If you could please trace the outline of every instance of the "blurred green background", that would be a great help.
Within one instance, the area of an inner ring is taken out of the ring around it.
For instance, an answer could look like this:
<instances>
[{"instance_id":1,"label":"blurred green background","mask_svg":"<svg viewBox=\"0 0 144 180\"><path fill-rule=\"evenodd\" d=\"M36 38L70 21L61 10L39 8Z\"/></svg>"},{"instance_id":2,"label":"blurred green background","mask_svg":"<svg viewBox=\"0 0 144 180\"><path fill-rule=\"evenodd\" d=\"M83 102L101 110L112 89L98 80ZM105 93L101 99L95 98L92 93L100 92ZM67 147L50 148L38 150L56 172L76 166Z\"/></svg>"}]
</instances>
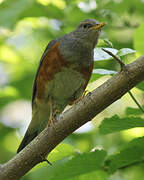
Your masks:
<instances>
[{"instance_id":1,"label":"blurred green background","mask_svg":"<svg viewBox=\"0 0 144 180\"><path fill-rule=\"evenodd\" d=\"M80 21L88 18L92 18L102 22L107 22L102 32L98 46L113 48L118 51L116 53L127 63L132 61L144 53L144 1L142 0L57 0L0 0L0 163L4 163L13 157L31 118L31 98L33 81L39 61L43 52L49 41L73 30L78 25ZM89 179L106 180L132 180L143 179L144 175L142 159L132 162L142 162L132 166L128 162L129 167L115 172L109 175L108 171L94 164L88 163L90 160L90 151L97 149L96 156L100 153L99 157L105 158L102 148L107 152L107 156L113 155L120 151L121 147L126 147L132 139L144 136L143 121L144 116L139 110L129 95L125 95L124 97L113 104L95 118L92 122L88 123L67 138L50 154L48 159L52 162L53 166L49 167L45 162L36 167L21 179L27 180L48 179L58 180L62 179L81 180ZM94 73L88 86L89 91L97 87L110 77L113 71L119 70L119 65L112 58L108 57L104 58L103 52L98 48L95 51L95 67L96 73ZM131 91L142 106L144 103L144 82L143 82ZM101 122L104 118L108 118L109 122L113 121L112 117L117 120L121 118L117 125L118 129L113 129L109 126L110 132L106 132L105 125L98 127ZM129 120L129 124L120 124L123 119ZM140 142L143 144L142 149L144 146L144 139ZM142 121L137 125L137 119ZM130 126L132 120L134 121L134 125ZM97 159L97 163L103 160ZM80 160L77 158L80 153ZM87 163L89 166L82 166ZM141 157L144 157L142 153ZM113 46L110 45L112 42ZM71 159L73 157L76 159Z\"/></svg>"}]
</instances>

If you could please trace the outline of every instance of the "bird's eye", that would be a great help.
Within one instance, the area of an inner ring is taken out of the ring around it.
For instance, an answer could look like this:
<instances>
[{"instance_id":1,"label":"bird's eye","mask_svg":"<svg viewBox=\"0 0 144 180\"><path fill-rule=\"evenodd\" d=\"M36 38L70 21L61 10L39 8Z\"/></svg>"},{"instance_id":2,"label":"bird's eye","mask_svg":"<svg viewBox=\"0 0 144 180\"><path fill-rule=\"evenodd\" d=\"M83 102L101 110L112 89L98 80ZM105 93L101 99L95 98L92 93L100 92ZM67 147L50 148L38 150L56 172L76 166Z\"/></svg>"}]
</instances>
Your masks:
<instances>
[{"instance_id":1,"label":"bird's eye","mask_svg":"<svg viewBox=\"0 0 144 180\"><path fill-rule=\"evenodd\" d=\"M85 30L87 28L88 30L91 26L92 28L92 25L87 23L88 24L84 24L83 27Z\"/></svg>"}]
</instances>

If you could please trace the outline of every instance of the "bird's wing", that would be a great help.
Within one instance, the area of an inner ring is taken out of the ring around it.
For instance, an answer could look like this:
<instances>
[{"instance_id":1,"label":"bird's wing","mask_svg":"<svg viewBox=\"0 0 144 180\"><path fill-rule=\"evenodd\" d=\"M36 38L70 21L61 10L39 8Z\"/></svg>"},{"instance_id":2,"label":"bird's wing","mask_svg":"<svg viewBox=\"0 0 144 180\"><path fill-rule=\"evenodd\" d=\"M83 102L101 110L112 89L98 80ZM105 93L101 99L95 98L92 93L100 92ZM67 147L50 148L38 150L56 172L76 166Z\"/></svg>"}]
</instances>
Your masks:
<instances>
[{"instance_id":1,"label":"bird's wing","mask_svg":"<svg viewBox=\"0 0 144 180\"><path fill-rule=\"evenodd\" d=\"M36 82L40 68L41 68L42 63L46 56L51 47L59 40L56 39L51 41L50 41L45 50L41 58L40 63L37 70L34 80L33 86L32 97L32 104L33 104L35 97L37 89Z\"/></svg>"}]
</instances>

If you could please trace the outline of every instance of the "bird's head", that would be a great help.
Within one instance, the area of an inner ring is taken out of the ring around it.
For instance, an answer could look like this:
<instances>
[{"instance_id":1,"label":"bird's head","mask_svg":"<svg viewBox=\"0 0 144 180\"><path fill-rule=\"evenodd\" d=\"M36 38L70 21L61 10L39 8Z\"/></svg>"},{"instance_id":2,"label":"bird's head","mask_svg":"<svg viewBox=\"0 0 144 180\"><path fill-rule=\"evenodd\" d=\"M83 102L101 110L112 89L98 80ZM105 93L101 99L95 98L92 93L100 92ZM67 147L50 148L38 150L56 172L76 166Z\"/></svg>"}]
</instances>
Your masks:
<instances>
[{"instance_id":1,"label":"bird's head","mask_svg":"<svg viewBox=\"0 0 144 180\"><path fill-rule=\"evenodd\" d=\"M97 43L99 35L100 35L101 27L102 27L106 24L103 22L104 23L100 23L93 19L87 19L81 22L73 33L76 38L80 38L78 39L83 43L92 44L93 48L94 48Z\"/></svg>"}]
</instances>

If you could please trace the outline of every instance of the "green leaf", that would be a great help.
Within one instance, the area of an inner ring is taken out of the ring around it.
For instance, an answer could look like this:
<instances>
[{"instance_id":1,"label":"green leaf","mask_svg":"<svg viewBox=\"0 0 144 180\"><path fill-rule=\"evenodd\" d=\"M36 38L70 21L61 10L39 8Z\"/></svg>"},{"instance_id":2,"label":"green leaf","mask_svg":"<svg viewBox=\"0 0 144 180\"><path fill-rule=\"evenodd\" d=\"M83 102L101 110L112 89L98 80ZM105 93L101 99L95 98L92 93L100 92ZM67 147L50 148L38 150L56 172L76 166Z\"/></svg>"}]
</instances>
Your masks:
<instances>
[{"instance_id":1,"label":"green leaf","mask_svg":"<svg viewBox=\"0 0 144 180\"><path fill-rule=\"evenodd\" d=\"M100 48L95 48L94 51L94 61L98 61L107 60L113 59L110 55L105 52ZM104 48L107 50L111 52L115 55L117 54L118 50L113 48Z\"/></svg>"},{"instance_id":2,"label":"green leaf","mask_svg":"<svg viewBox=\"0 0 144 180\"><path fill-rule=\"evenodd\" d=\"M109 157L107 161L106 159L106 166L107 166L110 173L112 173L116 171L117 169L126 167L135 164L133 163L138 163L143 161L144 159L144 137L141 137L133 140L122 148L120 151L121 152L116 153L116 154Z\"/></svg>"},{"instance_id":3,"label":"green leaf","mask_svg":"<svg viewBox=\"0 0 144 180\"><path fill-rule=\"evenodd\" d=\"M129 55L130 54L134 54L136 51L132 49L128 48L123 48L119 50L116 55L121 56Z\"/></svg>"},{"instance_id":4,"label":"green leaf","mask_svg":"<svg viewBox=\"0 0 144 180\"><path fill-rule=\"evenodd\" d=\"M127 117L121 118L116 115L114 115L114 116L110 118L106 118L104 119L99 127L99 130L101 134L107 134L122 131L120 130L124 130L136 127L144 127L144 119L143 119L139 117Z\"/></svg>"},{"instance_id":5,"label":"green leaf","mask_svg":"<svg viewBox=\"0 0 144 180\"><path fill-rule=\"evenodd\" d=\"M75 150L76 149L72 148L74 147L68 144L60 143L62 144L60 144L52 151L48 157L48 160L51 162L57 161L58 160L63 159L63 158L74 154Z\"/></svg>"},{"instance_id":6,"label":"green leaf","mask_svg":"<svg viewBox=\"0 0 144 180\"><path fill-rule=\"evenodd\" d=\"M91 79L90 77L89 83L91 83L104 76L100 74L92 74Z\"/></svg>"},{"instance_id":7,"label":"green leaf","mask_svg":"<svg viewBox=\"0 0 144 180\"><path fill-rule=\"evenodd\" d=\"M90 172L100 169L101 169L102 166L104 162L104 160L106 156L106 152L103 150L96 150L96 151L88 153L79 154L72 158L62 165L58 167L55 171L53 175L52 180L58 180L56 179L62 180L70 178Z\"/></svg>"},{"instance_id":8,"label":"green leaf","mask_svg":"<svg viewBox=\"0 0 144 180\"><path fill-rule=\"evenodd\" d=\"M93 172L92 172L82 175L78 177L72 178L69 180L107 180L108 179L108 175L109 175L106 171L98 170Z\"/></svg>"},{"instance_id":9,"label":"green leaf","mask_svg":"<svg viewBox=\"0 0 144 180\"><path fill-rule=\"evenodd\" d=\"M134 34L134 48L141 53L144 54L144 23L142 23L137 29Z\"/></svg>"},{"instance_id":10,"label":"green leaf","mask_svg":"<svg viewBox=\"0 0 144 180\"><path fill-rule=\"evenodd\" d=\"M144 81L143 81L136 86L138 89L139 89L144 91Z\"/></svg>"},{"instance_id":11,"label":"green leaf","mask_svg":"<svg viewBox=\"0 0 144 180\"><path fill-rule=\"evenodd\" d=\"M103 150L96 150L96 151L88 153L76 154L76 155L72 157L72 156L65 158L59 161L57 161L53 163L53 167L49 166L46 165L45 167L37 169L38 170L31 173L30 174L31 179L39 180L42 176L44 178L42 179L53 180L62 180L74 178L77 176L83 175L85 174L99 170L101 170L102 166L103 166L106 155L106 152Z\"/></svg>"},{"instance_id":12,"label":"green leaf","mask_svg":"<svg viewBox=\"0 0 144 180\"><path fill-rule=\"evenodd\" d=\"M129 107L127 108L126 109L126 115L134 115L134 116L138 115L142 115L143 113L140 109L136 108L133 108Z\"/></svg>"},{"instance_id":13,"label":"green leaf","mask_svg":"<svg viewBox=\"0 0 144 180\"><path fill-rule=\"evenodd\" d=\"M94 51L94 60L97 61L109 60L113 59L113 57L109 55L109 54L105 52L100 48L95 48ZM128 48L123 48L119 50L112 48L104 48L107 50L111 52L115 55L121 57L128 55L134 54L136 51L132 49Z\"/></svg>"},{"instance_id":14,"label":"green leaf","mask_svg":"<svg viewBox=\"0 0 144 180\"><path fill-rule=\"evenodd\" d=\"M93 73L89 82L91 83L92 82L106 75L111 75L116 74L116 71L109 70L103 69L95 69L94 68Z\"/></svg>"},{"instance_id":15,"label":"green leaf","mask_svg":"<svg viewBox=\"0 0 144 180\"><path fill-rule=\"evenodd\" d=\"M98 42L97 47L104 47L107 48L105 47L109 48L113 48L113 46L112 42L107 39L99 39Z\"/></svg>"},{"instance_id":16,"label":"green leaf","mask_svg":"<svg viewBox=\"0 0 144 180\"><path fill-rule=\"evenodd\" d=\"M47 158L48 160L49 161L56 166L57 162L61 162L61 160L65 159L69 157L70 157L75 154L75 150L74 147L69 144L61 143L57 146L56 145L56 149L55 147L50 154L49 154ZM34 169L38 170L42 167L45 167L46 164L42 163L44 164L41 164L37 165Z\"/></svg>"}]
</instances>

